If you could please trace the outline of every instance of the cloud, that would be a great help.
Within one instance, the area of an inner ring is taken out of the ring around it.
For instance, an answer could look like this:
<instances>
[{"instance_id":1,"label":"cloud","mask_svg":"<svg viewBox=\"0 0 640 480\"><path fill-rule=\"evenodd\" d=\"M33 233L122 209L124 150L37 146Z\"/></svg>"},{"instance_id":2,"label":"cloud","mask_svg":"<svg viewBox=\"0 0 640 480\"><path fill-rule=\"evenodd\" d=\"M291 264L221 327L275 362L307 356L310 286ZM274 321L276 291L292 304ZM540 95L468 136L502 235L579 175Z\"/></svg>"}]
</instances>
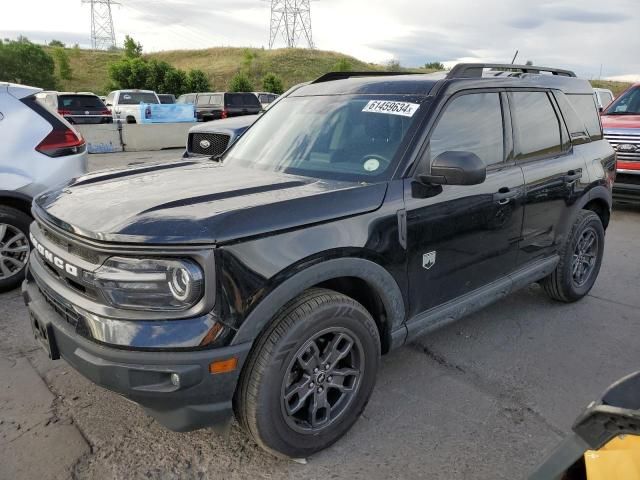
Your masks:
<instances>
[{"instance_id":1,"label":"cloud","mask_svg":"<svg viewBox=\"0 0 640 480\"><path fill-rule=\"evenodd\" d=\"M324 0L311 3L314 40L317 48L344 52L365 61L383 63L394 58L406 66L419 66L430 60L453 63L462 59L482 61L509 62L517 49L520 61L531 60L538 64L570 68L586 78L599 76L602 63L602 77L630 75L640 71L640 59L636 54L640 49L640 11L635 0L609 0L605 5L599 0L458 0L393 0ZM145 51L206 48L216 46L267 46L269 39L269 2L258 0L218 0L211 2L196 0L126 0L112 10L119 43L127 33L143 44ZM29 0L29 2L5 2L0 19L0 37L20 33L40 42L56 38L69 43L89 44L89 8L76 0ZM51 32L63 20L74 32Z\"/></svg>"}]
</instances>

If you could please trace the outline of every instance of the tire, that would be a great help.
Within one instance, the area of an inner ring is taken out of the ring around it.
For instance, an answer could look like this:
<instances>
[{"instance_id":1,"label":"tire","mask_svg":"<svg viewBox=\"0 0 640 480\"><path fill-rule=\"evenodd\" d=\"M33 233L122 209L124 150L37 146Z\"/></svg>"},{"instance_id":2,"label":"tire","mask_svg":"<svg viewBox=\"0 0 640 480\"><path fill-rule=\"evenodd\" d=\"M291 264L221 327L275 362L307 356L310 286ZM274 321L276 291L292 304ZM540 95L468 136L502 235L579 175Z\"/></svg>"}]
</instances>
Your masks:
<instances>
[{"instance_id":1,"label":"tire","mask_svg":"<svg viewBox=\"0 0 640 480\"><path fill-rule=\"evenodd\" d=\"M5 292L13 289L19 285L24 279L25 268L30 250L29 235L29 227L33 219L23 212L13 208L0 205L0 292Z\"/></svg>"},{"instance_id":2,"label":"tire","mask_svg":"<svg viewBox=\"0 0 640 480\"><path fill-rule=\"evenodd\" d=\"M601 220L593 211L581 210L578 215L565 242L560 251L560 261L553 273L544 279L541 283L548 295L553 299L564 302L574 302L582 298L589 293L597 278L602 262L604 247L605 233ZM581 278L580 271L576 271L576 262L580 264L580 259L584 260L581 268L588 270ZM588 244L592 246L587 253L580 254L581 248Z\"/></svg>"},{"instance_id":3,"label":"tire","mask_svg":"<svg viewBox=\"0 0 640 480\"><path fill-rule=\"evenodd\" d=\"M126 123L129 124L136 124L137 122L135 118L130 116L129 115L126 119Z\"/></svg>"},{"instance_id":4,"label":"tire","mask_svg":"<svg viewBox=\"0 0 640 480\"><path fill-rule=\"evenodd\" d=\"M328 447L342 437L356 421L366 406L374 386L380 359L380 341L377 326L368 311L354 299L330 290L312 288L287 304L257 341L242 373L234 401L234 408L240 424L262 448L278 456L297 458L304 458ZM314 409L311 404L314 400L327 407ZM331 350L334 355L327 358L326 353ZM300 392L289 396L292 391Z\"/></svg>"}]
</instances>

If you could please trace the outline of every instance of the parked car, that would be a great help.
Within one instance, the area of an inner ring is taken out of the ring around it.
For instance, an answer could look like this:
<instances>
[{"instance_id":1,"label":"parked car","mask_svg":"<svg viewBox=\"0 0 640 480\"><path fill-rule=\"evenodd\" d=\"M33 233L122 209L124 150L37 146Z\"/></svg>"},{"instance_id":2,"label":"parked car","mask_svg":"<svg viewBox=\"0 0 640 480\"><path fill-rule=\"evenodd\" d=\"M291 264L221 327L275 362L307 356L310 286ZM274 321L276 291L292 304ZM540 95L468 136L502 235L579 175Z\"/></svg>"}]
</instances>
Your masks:
<instances>
[{"instance_id":1,"label":"parked car","mask_svg":"<svg viewBox=\"0 0 640 480\"><path fill-rule=\"evenodd\" d=\"M177 103L186 103L195 105L196 109L196 117L198 121L207 121L245 115L256 115L263 109L256 96L251 93L242 93L216 92L214 93L194 93L182 95L178 98Z\"/></svg>"},{"instance_id":2,"label":"parked car","mask_svg":"<svg viewBox=\"0 0 640 480\"><path fill-rule=\"evenodd\" d=\"M612 91L608 89L600 88L594 88L594 95L598 109L601 111L606 107L613 101L614 95Z\"/></svg>"},{"instance_id":3,"label":"parked car","mask_svg":"<svg viewBox=\"0 0 640 480\"><path fill-rule=\"evenodd\" d=\"M60 356L90 379L138 403L167 428L182 431L228 422L234 411L241 425L262 447L279 455L302 459L332 444L348 431L365 408L375 384L380 356L442 325L481 308L533 282L540 282L550 297L561 302L575 302L587 294L598 277L612 202L611 187L615 173L615 152L602 136L591 85L568 71L529 66L460 64L441 77L384 72L327 74L277 102L230 147L219 161L188 160L92 174L36 199L31 234L38 253L31 257L23 292L36 336L53 359ZM487 67L520 69L518 77L483 75Z\"/></svg>"},{"instance_id":4,"label":"parked car","mask_svg":"<svg viewBox=\"0 0 640 480\"><path fill-rule=\"evenodd\" d=\"M183 157L188 158L200 156L214 157L222 154L255 122L259 115L247 115L243 116L221 119L196 125L189 129L186 150Z\"/></svg>"},{"instance_id":5,"label":"parked car","mask_svg":"<svg viewBox=\"0 0 640 480\"><path fill-rule=\"evenodd\" d=\"M36 100L36 94L42 90L36 88L0 82L0 136L3 140L0 144L0 291L8 291L22 282L30 249L29 238L29 226L32 221L31 212L32 199L43 191L63 183L86 172L86 147L82 136L63 118L46 108Z\"/></svg>"},{"instance_id":6,"label":"parked car","mask_svg":"<svg viewBox=\"0 0 640 480\"><path fill-rule=\"evenodd\" d=\"M609 141L616 151L617 159L617 175L614 187L614 197L621 202L640 203L640 83L633 85L613 101L602 113L601 120L604 130L604 136Z\"/></svg>"},{"instance_id":7,"label":"parked car","mask_svg":"<svg viewBox=\"0 0 640 480\"><path fill-rule=\"evenodd\" d=\"M46 107L62 116L71 124L102 124L113 123L113 117L111 112L100 99L99 97L90 92L64 92L44 91L36 94L36 99Z\"/></svg>"},{"instance_id":8,"label":"parked car","mask_svg":"<svg viewBox=\"0 0 640 480\"><path fill-rule=\"evenodd\" d=\"M278 95L273 93L265 92L254 92L254 93L257 97L261 105L263 110L268 108L272 102L273 103L278 97Z\"/></svg>"},{"instance_id":9,"label":"parked car","mask_svg":"<svg viewBox=\"0 0 640 480\"><path fill-rule=\"evenodd\" d=\"M110 93L106 99L106 106L111 109L114 119L121 122L125 122L128 124L141 123L141 119L140 104L161 104L158 96L154 91L146 90L117 90Z\"/></svg>"},{"instance_id":10,"label":"parked car","mask_svg":"<svg viewBox=\"0 0 640 480\"><path fill-rule=\"evenodd\" d=\"M201 156L215 157L222 154L261 116L258 114L217 120L194 126L189 130L186 149L183 158L189 158ZM269 104L269 108L288 96L309 82L296 84Z\"/></svg>"},{"instance_id":11,"label":"parked car","mask_svg":"<svg viewBox=\"0 0 640 480\"><path fill-rule=\"evenodd\" d=\"M176 97L172 94L158 94L158 98L159 98L161 104L175 104L176 102Z\"/></svg>"}]
</instances>

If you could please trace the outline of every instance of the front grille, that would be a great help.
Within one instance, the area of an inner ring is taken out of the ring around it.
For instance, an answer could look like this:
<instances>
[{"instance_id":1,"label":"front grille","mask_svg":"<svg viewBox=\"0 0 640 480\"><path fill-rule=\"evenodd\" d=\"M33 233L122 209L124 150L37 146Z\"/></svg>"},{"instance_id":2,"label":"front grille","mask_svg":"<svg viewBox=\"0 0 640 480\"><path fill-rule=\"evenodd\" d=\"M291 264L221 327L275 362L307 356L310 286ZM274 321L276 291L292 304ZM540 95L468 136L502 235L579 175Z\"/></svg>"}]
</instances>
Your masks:
<instances>
[{"instance_id":1,"label":"front grille","mask_svg":"<svg viewBox=\"0 0 640 480\"><path fill-rule=\"evenodd\" d=\"M616 179L615 183L620 185L624 184L631 185L640 185L640 171L639 174L631 174L619 173L616 175Z\"/></svg>"},{"instance_id":2,"label":"front grille","mask_svg":"<svg viewBox=\"0 0 640 480\"><path fill-rule=\"evenodd\" d=\"M621 130L605 131L604 135L616 151L618 160L626 162L640 162L640 129L629 129L627 130ZM626 147L628 145L631 147Z\"/></svg>"},{"instance_id":3,"label":"front grille","mask_svg":"<svg viewBox=\"0 0 640 480\"><path fill-rule=\"evenodd\" d=\"M78 324L81 318L79 314L74 311L60 302L58 301L43 288L38 285L38 289L43 296L46 301L65 321L75 328Z\"/></svg>"},{"instance_id":4,"label":"front grille","mask_svg":"<svg viewBox=\"0 0 640 480\"><path fill-rule=\"evenodd\" d=\"M222 154L226 150L230 140L230 136L226 134L216 133L192 133L189 138L189 151L195 154L211 156Z\"/></svg>"},{"instance_id":5,"label":"front grille","mask_svg":"<svg viewBox=\"0 0 640 480\"><path fill-rule=\"evenodd\" d=\"M100 259L97 253L78 245L68 241L41 224L39 224L40 229L48 240L69 253L91 263L98 264Z\"/></svg>"}]
</instances>

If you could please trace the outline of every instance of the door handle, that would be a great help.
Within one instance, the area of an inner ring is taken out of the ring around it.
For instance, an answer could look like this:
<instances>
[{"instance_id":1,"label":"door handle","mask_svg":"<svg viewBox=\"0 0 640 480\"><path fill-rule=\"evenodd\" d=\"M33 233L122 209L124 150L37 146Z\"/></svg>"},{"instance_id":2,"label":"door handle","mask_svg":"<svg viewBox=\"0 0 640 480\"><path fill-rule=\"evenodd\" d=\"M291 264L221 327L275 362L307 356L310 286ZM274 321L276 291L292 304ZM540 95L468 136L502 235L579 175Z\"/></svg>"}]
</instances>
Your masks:
<instances>
[{"instance_id":1,"label":"door handle","mask_svg":"<svg viewBox=\"0 0 640 480\"><path fill-rule=\"evenodd\" d=\"M511 191L508 187L504 187L499 189L499 191L493 195L494 201L500 205L505 205L509 203L512 199L518 196L518 191Z\"/></svg>"},{"instance_id":2,"label":"door handle","mask_svg":"<svg viewBox=\"0 0 640 480\"><path fill-rule=\"evenodd\" d=\"M574 170L570 170L567 174L563 176L563 181L567 183L575 182L576 181L582 178L582 168Z\"/></svg>"}]
</instances>

